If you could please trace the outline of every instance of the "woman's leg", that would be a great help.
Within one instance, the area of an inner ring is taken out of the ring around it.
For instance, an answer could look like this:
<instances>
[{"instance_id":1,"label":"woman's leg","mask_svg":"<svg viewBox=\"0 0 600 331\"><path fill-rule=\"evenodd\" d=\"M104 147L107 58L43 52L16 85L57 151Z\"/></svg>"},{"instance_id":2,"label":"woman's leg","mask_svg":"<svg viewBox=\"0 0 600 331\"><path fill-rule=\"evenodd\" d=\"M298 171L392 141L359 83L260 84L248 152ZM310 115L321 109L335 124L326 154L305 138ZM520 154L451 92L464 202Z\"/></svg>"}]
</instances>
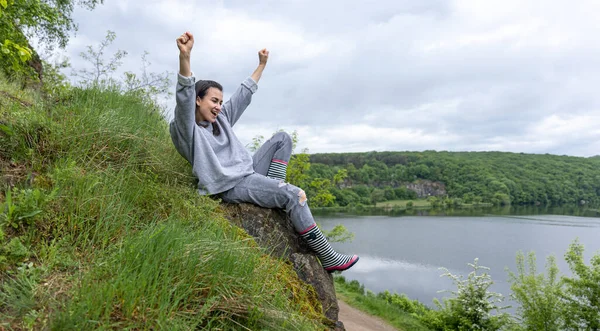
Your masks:
<instances>
[{"instance_id":1,"label":"woman's leg","mask_svg":"<svg viewBox=\"0 0 600 331\"><path fill-rule=\"evenodd\" d=\"M267 208L285 208L291 219L295 229L306 240L308 244L317 254L324 268L329 271L342 270L346 270L355 264L359 258L355 255L346 255L335 252L315 223L307 203L307 199L304 191L297 187L275 179L269 178L259 174L254 174L248 176L232 189L220 195L224 201L236 203L249 202Z\"/></svg>"},{"instance_id":2,"label":"woman's leg","mask_svg":"<svg viewBox=\"0 0 600 331\"><path fill-rule=\"evenodd\" d=\"M255 172L273 178L284 180L286 177L287 165L291 156L292 148L292 139L286 132L278 132L265 142L253 156L253 163Z\"/></svg>"}]
</instances>

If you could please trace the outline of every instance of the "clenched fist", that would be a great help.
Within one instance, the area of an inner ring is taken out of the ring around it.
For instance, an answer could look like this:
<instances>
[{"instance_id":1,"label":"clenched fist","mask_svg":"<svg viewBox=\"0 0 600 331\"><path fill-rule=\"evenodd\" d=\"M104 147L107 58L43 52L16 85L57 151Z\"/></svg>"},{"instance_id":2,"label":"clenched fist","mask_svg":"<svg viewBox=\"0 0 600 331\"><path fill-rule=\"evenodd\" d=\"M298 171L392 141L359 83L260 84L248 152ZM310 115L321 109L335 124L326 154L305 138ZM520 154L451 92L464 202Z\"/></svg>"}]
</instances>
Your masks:
<instances>
[{"instance_id":1,"label":"clenched fist","mask_svg":"<svg viewBox=\"0 0 600 331\"><path fill-rule=\"evenodd\" d=\"M264 66L267 63L269 55L269 51L265 48L266 49L263 49L258 52L259 60L259 64Z\"/></svg>"},{"instance_id":2,"label":"clenched fist","mask_svg":"<svg viewBox=\"0 0 600 331\"><path fill-rule=\"evenodd\" d=\"M194 42L194 38L192 33L188 32L186 32L176 39L177 45L179 49L182 54L189 55L193 47Z\"/></svg>"}]
</instances>

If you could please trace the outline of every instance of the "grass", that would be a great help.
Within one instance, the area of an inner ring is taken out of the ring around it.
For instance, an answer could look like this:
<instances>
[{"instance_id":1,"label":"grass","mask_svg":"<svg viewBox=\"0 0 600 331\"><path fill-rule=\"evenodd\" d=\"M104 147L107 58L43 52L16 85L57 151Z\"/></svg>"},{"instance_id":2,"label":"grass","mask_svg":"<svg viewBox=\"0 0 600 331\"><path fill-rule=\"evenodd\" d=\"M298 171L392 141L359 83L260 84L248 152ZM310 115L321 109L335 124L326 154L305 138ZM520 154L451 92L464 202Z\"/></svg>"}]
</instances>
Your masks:
<instances>
[{"instance_id":1,"label":"grass","mask_svg":"<svg viewBox=\"0 0 600 331\"><path fill-rule=\"evenodd\" d=\"M422 324L416 315L429 309L417 301L411 300L403 296L394 295L393 298L402 298L402 304L398 304L398 300L385 300L391 298L388 292L377 295L367 290L356 281L347 282L343 276L335 276L335 283L336 293L341 300L354 307L371 315L379 317L391 325L400 330L420 331L430 330Z\"/></svg>"},{"instance_id":2,"label":"grass","mask_svg":"<svg viewBox=\"0 0 600 331\"><path fill-rule=\"evenodd\" d=\"M0 96L0 308L0 329L168 329L173 330L202 328L288 330L323 330L321 313L315 293L300 281L289 265L269 257L242 231L226 222L217 201L197 195L191 169L172 147L166 123L155 106L136 95L125 95L109 89L71 89L53 101L43 100L33 92L23 92L0 78L0 89L18 99Z\"/></svg>"}]
</instances>

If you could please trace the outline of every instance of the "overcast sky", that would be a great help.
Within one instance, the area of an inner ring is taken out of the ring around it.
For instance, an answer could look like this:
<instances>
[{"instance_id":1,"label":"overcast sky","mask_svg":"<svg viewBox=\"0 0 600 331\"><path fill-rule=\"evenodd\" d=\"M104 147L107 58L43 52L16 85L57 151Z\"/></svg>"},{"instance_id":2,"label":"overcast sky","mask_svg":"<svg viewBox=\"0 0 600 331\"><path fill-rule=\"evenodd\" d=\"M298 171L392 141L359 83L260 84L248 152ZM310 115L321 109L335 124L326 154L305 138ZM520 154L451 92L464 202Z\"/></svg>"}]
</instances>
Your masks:
<instances>
[{"instance_id":1,"label":"overcast sky","mask_svg":"<svg viewBox=\"0 0 600 331\"><path fill-rule=\"evenodd\" d=\"M310 153L331 152L443 150L454 151L502 151L590 156L600 154L600 25L597 20L600 1L441 0L317 1L288 0L232 1L176 0L107 0L93 11L77 10L74 17L80 28L66 50L75 69L85 66L78 54L88 45L97 45L109 30L116 32L117 38L110 51L125 50L129 52L123 70L138 71L142 52L150 51L151 72L171 71L174 82L178 68L178 50L174 39L186 30L192 32L196 39L192 55L192 69L198 79L214 79L224 84L226 99L258 64L257 50L265 47L270 50L270 59L252 103L234 129L244 144L257 135L269 136L278 129L299 132L299 149L308 148ZM175 106L173 96L167 103L170 110Z\"/></svg>"}]
</instances>

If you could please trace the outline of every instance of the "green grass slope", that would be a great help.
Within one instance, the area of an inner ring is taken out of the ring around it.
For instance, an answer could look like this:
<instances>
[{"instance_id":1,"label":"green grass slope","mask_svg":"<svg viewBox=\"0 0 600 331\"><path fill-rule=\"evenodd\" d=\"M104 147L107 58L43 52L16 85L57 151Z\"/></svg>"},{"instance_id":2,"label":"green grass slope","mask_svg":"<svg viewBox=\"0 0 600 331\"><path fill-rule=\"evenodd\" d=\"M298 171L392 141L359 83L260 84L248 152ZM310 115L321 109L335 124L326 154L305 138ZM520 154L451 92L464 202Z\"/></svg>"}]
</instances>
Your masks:
<instances>
[{"instance_id":1,"label":"green grass slope","mask_svg":"<svg viewBox=\"0 0 600 331\"><path fill-rule=\"evenodd\" d=\"M425 315L430 309L424 305L415 300L411 300L404 296L400 296L396 294L390 295L388 291L377 294L367 290L355 280L351 281L347 281L343 276L337 276L334 278L337 295L345 302L354 307L371 315L379 317L387 322L399 330L422 331L431 330L421 321L420 316Z\"/></svg>"},{"instance_id":2,"label":"green grass slope","mask_svg":"<svg viewBox=\"0 0 600 331\"><path fill-rule=\"evenodd\" d=\"M116 91L92 89L73 89L57 100L42 100L33 93L25 93L0 80L0 269L0 329L44 329L67 330L112 329L239 329L306 330L323 329L321 310L315 309L316 295L298 280L290 266L267 256L246 234L226 221L217 202L197 195L189 167L171 146L167 125L154 105L135 95L123 95Z\"/></svg>"}]
</instances>

